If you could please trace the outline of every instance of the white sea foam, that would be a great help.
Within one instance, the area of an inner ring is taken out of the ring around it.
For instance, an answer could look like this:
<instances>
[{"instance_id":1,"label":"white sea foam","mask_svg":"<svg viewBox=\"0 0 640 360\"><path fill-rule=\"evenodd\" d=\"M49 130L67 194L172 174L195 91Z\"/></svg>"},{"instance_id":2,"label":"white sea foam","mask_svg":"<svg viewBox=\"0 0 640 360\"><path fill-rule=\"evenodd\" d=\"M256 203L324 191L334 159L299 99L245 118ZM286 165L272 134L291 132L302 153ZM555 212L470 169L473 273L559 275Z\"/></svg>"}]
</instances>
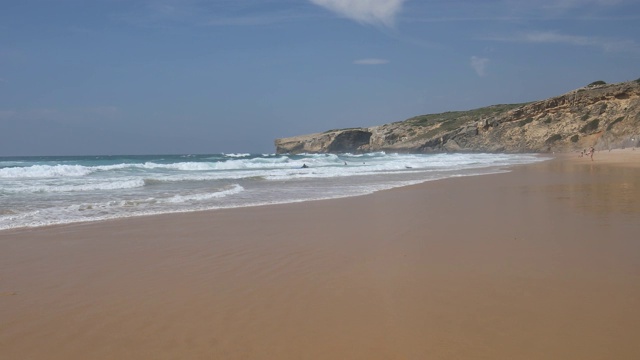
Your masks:
<instances>
[{"instance_id":1,"label":"white sea foam","mask_svg":"<svg viewBox=\"0 0 640 360\"><path fill-rule=\"evenodd\" d=\"M0 229L98 220L165 213L295 202L368 194L375 191L447 177L475 175L503 171L501 167L543 160L532 154L501 155L497 154L444 154L432 155L388 154L380 152L371 154L311 154L289 155L262 154L256 155L245 154L132 156L18 159L0 158Z\"/></svg>"},{"instance_id":2,"label":"white sea foam","mask_svg":"<svg viewBox=\"0 0 640 360\"><path fill-rule=\"evenodd\" d=\"M57 165L53 166L45 165L32 165L34 166L22 167L8 167L0 169L0 178L39 178L62 177L75 177L84 176L90 174L93 170L84 166L76 165Z\"/></svg>"},{"instance_id":3,"label":"white sea foam","mask_svg":"<svg viewBox=\"0 0 640 360\"><path fill-rule=\"evenodd\" d=\"M4 190L7 194L16 193L54 193L77 192L83 192L106 190L113 190L130 189L145 186L145 180L137 178L139 179L132 179L112 180L108 181L104 180L100 181L69 183L41 183L31 185L28 183L21 182L12 186L6 186Z\"/></svg>"},{"instance_id":4,"label":"white sea foam","mask_svg":"<svg viewBox=\"0 0 640 360\"><path fill-rule=\"evenodd\" d=\"M159 202L172 203L178 203L195 202L213 199L217 199L242 192L245 189L241 186L236 184L231 187L218 191L206 193L191 194L185 195L176 195L171 197L167 199L162 200Z\"/></svg>"}]
</instances>

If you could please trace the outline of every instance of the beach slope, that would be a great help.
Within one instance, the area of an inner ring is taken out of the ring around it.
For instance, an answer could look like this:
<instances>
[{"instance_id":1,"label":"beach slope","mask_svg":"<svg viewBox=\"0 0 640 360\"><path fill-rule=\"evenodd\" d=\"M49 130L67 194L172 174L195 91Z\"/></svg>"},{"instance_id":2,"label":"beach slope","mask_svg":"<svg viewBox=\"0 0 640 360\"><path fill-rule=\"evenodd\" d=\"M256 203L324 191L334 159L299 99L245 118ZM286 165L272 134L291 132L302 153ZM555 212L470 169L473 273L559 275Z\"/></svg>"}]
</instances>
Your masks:
<instances>
[{"instance_id":1,"label":"beach slope","mask_svg":"<svg viewBox=\"0 0 640 360\"><path fill-rule=\"evenodd\" d=\"M640 151L597 152L593 161L568 154L542 163L515 167L509 173L442 180L352 198L184 214L178 214L0 232L0 358L13 359L557 359L640 359L640 202Z\"/></svg>"}]
</instances>

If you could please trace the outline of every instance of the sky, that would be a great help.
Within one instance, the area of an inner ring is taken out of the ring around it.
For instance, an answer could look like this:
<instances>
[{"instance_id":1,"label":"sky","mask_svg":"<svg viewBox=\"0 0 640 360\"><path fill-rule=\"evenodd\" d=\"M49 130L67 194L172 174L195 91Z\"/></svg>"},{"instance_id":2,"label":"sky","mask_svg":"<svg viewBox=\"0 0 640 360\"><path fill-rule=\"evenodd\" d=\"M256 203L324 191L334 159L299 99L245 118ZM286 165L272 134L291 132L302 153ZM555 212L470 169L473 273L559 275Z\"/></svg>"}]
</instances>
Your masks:
<instances>
[{"instance_id":1,"label":"sky","mask_svg":"<svg viewBox=\"0 0 640 360\"><path fill-rule=\"evenodd\" d=\"M159 0L1 0L0 5L0 156L159 154L274 153L274 139L343 128L366 127L404 120L412 116L470 109L497 104L530 102L556 96L598 80L613 83L640 79L640 0Z\"/></svg>"}]
</instances>

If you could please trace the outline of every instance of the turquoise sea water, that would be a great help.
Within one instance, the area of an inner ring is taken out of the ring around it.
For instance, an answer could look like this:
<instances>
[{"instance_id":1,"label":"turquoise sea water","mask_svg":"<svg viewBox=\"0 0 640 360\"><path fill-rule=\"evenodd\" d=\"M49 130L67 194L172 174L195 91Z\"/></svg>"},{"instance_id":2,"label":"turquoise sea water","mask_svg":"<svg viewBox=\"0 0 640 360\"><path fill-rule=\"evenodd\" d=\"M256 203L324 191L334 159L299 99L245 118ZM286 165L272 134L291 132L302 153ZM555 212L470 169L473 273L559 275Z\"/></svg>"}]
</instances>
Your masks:
<instances>
[{"instance_id":1,"label":"turquoise sea water","mask_svg":"<svg viewBox=\"0 0 640 360\"><path fill-rule=\"evenodd\" d=\"M542 157L532 154L444 154L426 155L373 153L361 155L344 154L338 155L215 154L209 155L86 156L62 157L0 157L0 229L19 228L157 214L286 203L362 195L381 190L449 177L479 175L504 171L511 165L543 161Z\"/></svg>"}]
</instances>

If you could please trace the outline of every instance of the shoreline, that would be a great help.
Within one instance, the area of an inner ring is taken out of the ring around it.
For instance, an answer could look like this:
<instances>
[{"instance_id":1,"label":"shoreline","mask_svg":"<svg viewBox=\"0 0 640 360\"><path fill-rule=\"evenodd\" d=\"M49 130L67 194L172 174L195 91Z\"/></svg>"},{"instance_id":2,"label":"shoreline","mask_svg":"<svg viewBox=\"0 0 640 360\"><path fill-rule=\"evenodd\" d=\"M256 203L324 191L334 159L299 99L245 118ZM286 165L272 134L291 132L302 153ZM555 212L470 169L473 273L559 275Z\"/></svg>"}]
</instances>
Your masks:
<instances>
[{"instance_id":1,"label":"shoreline","mask_svg":"<svg viewBox=\"0 0 640 360\"><path fill-rule=\"evenodd\" d=\"M252 203L227 206L222 204L221 207L185 209L168 209L164 211L135 213L115 215L106 215L103 217L80 219L73 219L56 222L51 222L46 224L42 223L35 225L27 225L15 227L0 228L0 233L7 231L23 231L62 226L97 223L107 221L116 221L137 218L172 215L187 214L202 212L209 212L224 211L237 208L241 209L245 208L291 204L301 202L333 200L338 199L369 195L381 191L393 190L400 187L409 186L406 182L415 182L411 185L427 182L447 179L448 177L441 178L429 178L422 180L406 180L405 183L399 181L393 187L389 187L356 194L326 195L326 197L320 197L304 199L299 199L281 200L281 202L256 202ZM456 177L477 176L507 172L513 165L494 165L485 167L453 170L448 170L453 173L460 172L462 174L449 174L449 177ZM552 157L544 154L526 154L540 158L545 158L547 162Z\"/></svg>"},{"instance_id":2,"label":"shoreline","mask_svg":"<svg viewBox=\"0 0 640 360\"><path fill-rule=\"evenodd\" d=\"M639 357L640 348L635 339L640 330L640 263L637 236L640 232L640 151L615 151L595 153L594 161L564 153L542 163L515 166L507 173L444 179L354 197L297 203L151 216L0 231L0 347L8 358L58 359L221 358L299 359L478 358L507 359L573 358L590 359Z\"/></svg>"}]
</instances>

